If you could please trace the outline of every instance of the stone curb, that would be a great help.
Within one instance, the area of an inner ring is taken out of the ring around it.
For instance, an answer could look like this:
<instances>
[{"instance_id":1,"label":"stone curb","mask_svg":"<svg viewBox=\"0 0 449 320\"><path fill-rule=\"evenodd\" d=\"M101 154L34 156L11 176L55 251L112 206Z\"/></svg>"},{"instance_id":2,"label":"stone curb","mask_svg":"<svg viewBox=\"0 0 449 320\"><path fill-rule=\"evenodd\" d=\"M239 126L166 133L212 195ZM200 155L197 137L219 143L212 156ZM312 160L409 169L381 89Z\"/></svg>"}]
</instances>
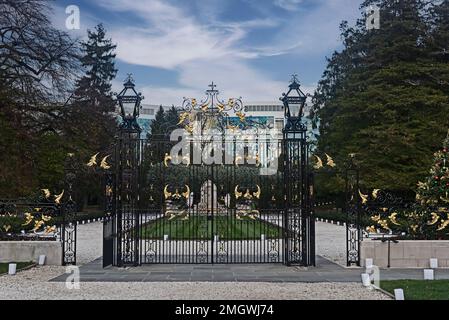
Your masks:
<instances>
[{"instance_id":1,"label":"stone curb","mask_svg":"<svg viewBox=\"0 0 449 320\"><path fill-rule=\"evenodd\" d=\"M78 224L85 225L83 224L88 224L98 222L103 222L104 218L97 218L93 219L83 220L78 221Z\"/></svg>"},{"instance_id":2,"label":"stone curb","mask_svg":"<svg viewBox=\"0 0 449 320\"><path fill-rule=\"evenodd\" d=\"M335 221L321 218L316 218L316 221L319 222L327 223L336 225L341 226L346 226L346 223L344 222Z\"/></svg>"}]
</instances>

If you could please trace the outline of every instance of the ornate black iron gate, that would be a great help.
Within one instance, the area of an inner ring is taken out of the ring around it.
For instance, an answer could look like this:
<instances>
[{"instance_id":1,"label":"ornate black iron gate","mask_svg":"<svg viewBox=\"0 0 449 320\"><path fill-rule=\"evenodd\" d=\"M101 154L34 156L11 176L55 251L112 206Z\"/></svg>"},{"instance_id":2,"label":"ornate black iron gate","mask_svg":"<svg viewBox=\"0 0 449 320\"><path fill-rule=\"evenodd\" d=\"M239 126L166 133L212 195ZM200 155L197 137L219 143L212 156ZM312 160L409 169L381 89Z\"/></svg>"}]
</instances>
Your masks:
<instances>
[{"instance_id":1,"label":"ornate black iron gate","mask_svg":"<svg viewBox=\"0 0 449 320\"><path fill-rule=\"evenodd\" d=\"M194 99L185 99L177 128L170 128L167 135L152 135L147 139L143 139L136 121L141 98L136 92L134 96L125 95L126 89L134 89L134 84L128 79L124 90L118 97L122 110L123 121L121 134L116 144L111 202L113 207L111 221L105 223L105 240L115 239L104 248L108 253L113 247L113 258L107 257L108 262L120 266L134 266L147 263L282 263L290 265L311 265L315 263L312 177L309 173L306 128L301 121L306 96L299 90L299 84L294 77L287 95L282 98L286 111L287 125L283 133L273 131L270 124L245 116L241 99L231 99L226 103L218 99L218 92L212 84L205 100L198 102ZM133 116L125 112L124 102L133 104ZM294 116L290 114L296 103L300 105L300 112ZM296 92L298 96L290 96Z\"/></svg>"}]
</instances>

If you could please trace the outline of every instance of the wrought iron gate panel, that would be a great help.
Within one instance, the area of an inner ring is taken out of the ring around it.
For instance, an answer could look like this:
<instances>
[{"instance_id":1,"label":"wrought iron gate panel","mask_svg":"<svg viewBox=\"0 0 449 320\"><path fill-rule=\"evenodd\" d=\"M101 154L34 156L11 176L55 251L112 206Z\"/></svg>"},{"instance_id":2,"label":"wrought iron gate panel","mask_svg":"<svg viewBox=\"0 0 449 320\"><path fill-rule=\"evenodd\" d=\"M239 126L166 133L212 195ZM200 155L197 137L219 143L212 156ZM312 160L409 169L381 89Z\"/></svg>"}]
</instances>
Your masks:
<instances>
[{"instance_id":1,"label":"wrought iron gate panel","mask_svg":"<svg viewBox=\"0 0 449 320\"><path fill-rule=\"evenodd\" d=\"M360 242L362 241L361 218L361 200L359 194L360 189L359 184L359 170L352 161L347 168L346 177L346 212L347 216L346 229L346 241L347 263L348 266L355 265L360 267Z\"/></svg>"},{"instance_id":2,"label":"wrought iron gate panel","mask_svg":"<svg viewBox=\"0 0 449 320\"><path fill-rule=\"evenodd\" d=\"M139 195L138 191L139 189L138 181L140 164L141 142L136 136L136 132L124 132L117 143L116 157L117 179L116 185L117 199L117 245L118 249L117 262L119 266L136 266L139 264L138 237L137 230L139 230L139 222L137 210Z\"/></svg>"},{"instance_id":3,"label":"wrought iron gate panel","mask_svg":"<svg viewBox=\"0 0 449 320\"><path fill-rule=\"evenodd\" d=\"M122 159L127 153L119 150L118 168L117 199L117 225L119 265L128 265L152 263L174 264L193 263L284 263L283 235L284 213L283 189L278 187L282 184L282 177L280 173L269 176L260 176L257 165L215 164L193 164L193 157L185 160L187 164L174 164L168 153L173 144L169 142L137 139L129 144L118 143L119 148L128 148L138 144L139 155L133 157L139 159L136 168L130 172L124 170L123 165L130 158ZM281 146L281 140L275 140L276 147ZM133 191L137 196L130 198ZM234 145L241 142L233 140Z\"/></svg>"},{"instance_id":4,"label":"wrought iron gate panel","mask_svg":"<svg viewBox=\"0 0 449 320\"><path fill-rule=\"evenodd\" d=\"M62 218L62 222L60 226L60 239L61 237L63 255L62 260L62 265L76 265L77 233L77 207L73 193L76 179L77 165L73 154L69 154L65 162L65 194L64 191L61 205L60 203Z\"/></svg>"},{"instance_id":5,"label":"wrought iron gate panel","mask_svg":"<svg viewBox=\"0 0 449 320\"><path fill-rule=\"evenodd\" d=\"M105 207L105 215L103 219L103 268L112 265L116 265L117 261L116 256L115 240L116 236L116 221L115 208L116 204L114 195L115 185L115 176L112 172L108 171L104 177L104 185Z\"/></svg>"},{"instance_id":6,"label":"wrought iron gate panel","mask_svg":"<svg viewBox=\"0 0 449 320\"><path fill-rule=\"evenodd\" d=\"M308 147L306 139L306 129L302 126L295 128L291 128L284 131L284 154L285 158L284 163L285 213L285 250L286 264L310 265L314 265L315 261L314 253L315 249L313 208L312 203L312 180L309 173L308 152Z\"/></svg>"}]
</instances>

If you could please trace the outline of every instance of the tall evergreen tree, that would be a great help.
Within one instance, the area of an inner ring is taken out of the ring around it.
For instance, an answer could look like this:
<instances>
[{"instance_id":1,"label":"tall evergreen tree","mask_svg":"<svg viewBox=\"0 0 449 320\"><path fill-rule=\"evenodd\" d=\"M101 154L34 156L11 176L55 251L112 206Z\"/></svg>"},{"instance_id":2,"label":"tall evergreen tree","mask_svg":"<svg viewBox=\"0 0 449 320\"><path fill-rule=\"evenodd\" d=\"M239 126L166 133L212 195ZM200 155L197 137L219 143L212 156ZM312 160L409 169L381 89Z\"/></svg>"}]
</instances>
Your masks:
<instances>
[{"instance_id":1,"label":"tall evergreen tree","mask_svg":"<svg viewBox=\"0 0 449 320\"><path fill-rule=\"evenodd\" d=\"M84 55L81 59L82 66L86 69L86 73L77 83L77 88L75 92L76 97L80 98L84 102L96 107L103 112L110 112L114 110L115 103L112 98L111 87L111 82L116 76L117 72L114 61L116 55L114 52L116 47L111 40L106 38L106 32L102 24L96 26L94 31L88 31L88 41L82 44Z\"/></svg>"},{"instance_id":2,"label":"tall evergreen tree","mask_svg":"<svg viewBox=\"0 0 449 320\"><path fill-rule=\"evenodd\" d=\"M166 119L166 115L162 105L161 105L156 113L155 118L151 123L150 128L149 139L152 140L160 140L163 134L165 133L164 130Z\"/></svg>"},{"instance_id":3,"label":"tall evergreen tree","mask_svg":"<svg viewBox=\"0 0 449 320\"><path fill-rule=\"evenodd\" d=\"M175 129L180 127L180 125L178 125L179 121L179 115L178 111L175 106L173 106L167 111L166 116L166 121L168 130L171 131Z\"/></svg>"},{"instance_id":4,"label":"tall evergreen tree","mask_svg":"<svg viewBox=\"0 0 449 320\"><path fill-rule=\"evenodd\" d=\"M88 40L82 43L83 54L81 61L85 73L77 82L71 105L67 109L67 122L66 128L70 146L80 159L88 159L92 155L98 153L111 153L110 149L118 128L116 116L114 110L116 105L111 90L111 82L115 77L117 72L114 61L116 45L112 44L112 40L107 38L105 28L100 24L92 31L88 31ZM80 197L84 198L84 204L96 204L102 193L99 181L92 181L92 179L80 178L79 187L82 191Z\"/></svg>"},{"instance_id":5,"label":"tall evergreen tree","mask_svg":"<svg viewBox=\"0 0 449 320\"><path fill-rule=\"evenodd\" d=\"M94 31L88 31L88 40L82 44L84 56L80 59L86 73L77 81L76 89L74 95L73 103L70 109L68 118L70 122L67 127L70 132L69 135L75 139L74 145L78 148L86 149L88 153L101 151L109 147L116 132L117 126L115 116L113 113L116 104L111 91L111 82L115 77L117 72L114 61L116 45L112 44L112 41L106 37L106 31L101 24L96 27Z\"/></svg>"},{"instance_id":6,"label":"tall evergreen tree","mask_svg":"<svg viewBox=\"0 0 449 320\"><path fill-rule=\"evenodd\" d=\"M447 125L449 109L449 93L443 91L442 85L435 80L433 75L440 68L435 62L426 43L430 27L430 23L424 15L425 1L419 0L366 0L361 7L363 11L371 5L377 5L381 12L380 30L367 30L365 26L366 16L361 17L353 28L344 22L341 27L344 50L334 53L331 59L315 94L312 116L315 124L319 125L318 152L326 152L332 155L342 163L350 153L356 153L363 171L363 182L367 187L406 191L412 189L419 178L425 175L429 162L427 155L438 146L438 142L444 136Z\"/></svg>"},{"instance_id":7,"label":"tall evergreen tree","mask_svg":"<svg viewBox=\"0 0 449 320\"><path fill-rule=\"evenodd\" d=\"M434 21L435 27L432 33L432 44L436 51L433 53L442 60L449 63L449 0L444 0L439 4L433 4L430 8L430 14Z\"/></svg>"}]
</instances>

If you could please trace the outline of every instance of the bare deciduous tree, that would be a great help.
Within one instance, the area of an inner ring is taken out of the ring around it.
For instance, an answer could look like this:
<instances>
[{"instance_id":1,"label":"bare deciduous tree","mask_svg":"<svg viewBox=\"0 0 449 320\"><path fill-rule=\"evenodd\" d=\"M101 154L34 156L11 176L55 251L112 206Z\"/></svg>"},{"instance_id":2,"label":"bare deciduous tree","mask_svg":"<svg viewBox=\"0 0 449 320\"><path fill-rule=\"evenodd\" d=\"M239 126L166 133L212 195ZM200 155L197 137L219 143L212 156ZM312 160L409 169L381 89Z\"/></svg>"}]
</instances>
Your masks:
<instances>
[{"instance_id":1,"label":"bare deciduous tree","mask_svg":"<svg viewBox=\"0 0 449 320\"><path fill-rule=\"evenodd\" d=\"M36 130L53 130L65 101L79 69L79 50L78 41L73 39L65 32L54 28L48 18L52 10L47 1L19 0L0 0L0 96L4 103L0 102L0 110L6 114L13 114L20 121L22 126ZM8 97L14 97L9 102Z\"/></svg>"}]
</instances>

